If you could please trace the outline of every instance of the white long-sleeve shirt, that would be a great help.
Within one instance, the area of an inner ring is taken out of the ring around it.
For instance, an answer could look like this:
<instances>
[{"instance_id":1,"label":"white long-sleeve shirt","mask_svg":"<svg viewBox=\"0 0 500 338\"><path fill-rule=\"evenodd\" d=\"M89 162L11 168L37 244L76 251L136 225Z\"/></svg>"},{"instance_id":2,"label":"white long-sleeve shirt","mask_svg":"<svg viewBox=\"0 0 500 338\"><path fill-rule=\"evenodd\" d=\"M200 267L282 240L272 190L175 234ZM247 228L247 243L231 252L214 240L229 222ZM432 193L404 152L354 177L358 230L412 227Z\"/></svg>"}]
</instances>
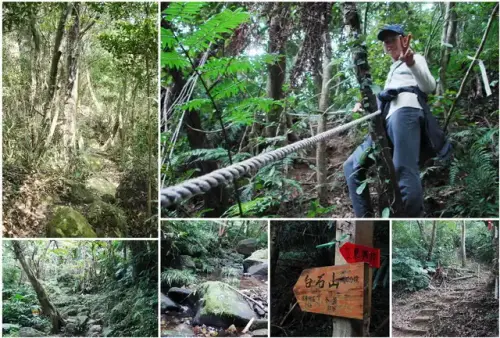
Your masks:
<instances>
[{"instance_id":1,"label":"white long-sleeve shirt","mask_svg":"<svg viewBox=\"0 0 500 338\"><path fill-rule=\"evenodd\" d=\"M436 82L429 70L427 63L424 57L419 54L415 54L414 57L415 64L409 68L404 61L396 61L391 65L384 89L395 89L400 87L417 86L423 92L428 94L433 92L436 88ZM417 94L406 92L401 93L391 102L387 118L396 110L403 107L407 107L422 108L418 101L418 97Z\"/></svg>"}]
</instances>

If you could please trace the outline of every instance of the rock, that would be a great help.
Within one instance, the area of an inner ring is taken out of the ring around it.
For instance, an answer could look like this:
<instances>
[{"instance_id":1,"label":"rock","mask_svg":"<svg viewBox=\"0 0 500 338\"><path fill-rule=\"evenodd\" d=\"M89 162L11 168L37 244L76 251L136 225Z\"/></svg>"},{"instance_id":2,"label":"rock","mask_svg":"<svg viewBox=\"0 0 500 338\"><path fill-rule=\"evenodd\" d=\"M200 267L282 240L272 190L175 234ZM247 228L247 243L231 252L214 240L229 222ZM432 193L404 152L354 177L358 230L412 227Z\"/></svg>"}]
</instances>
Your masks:
<instances>
[{"instance_id":1,"label":"rock","mask_svg":"<svg viewBox=\"0 0 500 338\"><path fill-rule=\"evenodd\" d=\"M267 337L269 336L268 329L266 328L264 329L260 329L252 331L252 337Z\"/></svg>"},{"instance_id":2,"label":"rock","mask_svg":"<svg viewBox=\"0 0 500 338\"><path fill-rule=\"evenodd\" d=\"M21 327L19 330L19 337L40 337L45 336L47 335L43 332L42 332L30 327Z\"/></svg>"},{"instance_id":3,"label":"rock","mask_svg":"<svg viewBox=\"0 0 500 338\"><path fill-rule=\"evenodd\" d=\"M16 324L11 324L6 323L2 324L2 333L8 333L12 330L19 330L20 328L20 326Z\"/></svg>"},{"instance_id":4,"label":"rock","mask_svg":"<svg viewBox=\"0 0 500 338\"><path fill-rule=\"evenodd\" d=\"M161 294L161 313L165 313L168 311L180 311L181 309L181 307L176 303L168 297L163 294Z\"/></svg>"},{"instance_id":5,"label":"rock","mask_svg":"<svg viewBox=\"0 0 500 338\"><path fill-rule=\"evenodd\" d=\"M102 326L100 325L91 325L88 330L86 336L89 337L99 337L101 334L102 330Z\"/></svg>"},{"instance_id":6,"label":"rock","mask_svg":"<svg viewBox=\"0 0 500 338\"><path fill-rule=\"evenodd\" d=\"M263 309L255 304L254 303L253 309L256 314L260 317L264 317L266 313Z\"/></svg>"},{"instance_id":7,"label":"rock","mask_svg":"<svg viewBox=\"0 0 500 338\"><path fill-rule=\"evenodd\" d=\"M253 275L264 276L268 277L268 264L266 263L261 263L263 264L254 265L249 267L247 273L253 276Z\"/></svg>"},{"instance_id":8,"label":"rock","mask_svg":"<svg viewBox=\"0 0 500 338\"><path fill-rule=\"evenodd\" d=\"M52 218L48 223L47 228L47 237L78 237L93 238L98 237L88 222L82 214L70 207L63 206L58 208Z\"/></svg>"},{"instance_id":9,"label":"rock","mask_svg":"<svg viewBox=\"0 0 500 338\"><path fill-rule=\"evenodd\" d=\"M196 270L196 266L191 256L187 255L179 255L175 260L173 264L175 268L180 269L187 269Z\"/></svg>"},{"instance_id":10,"label":"rock","mask_svg":"<svg viewBox=\"0 0 500 338\"><path fill-rule=\"evenodd\" d=\"M100 201L95 201L90 206L87 213L87 217L89 222L93 227L99 237L122 237L126 234L127 220L125 213L120 208L108 203Z\"/></svg>"},{"instance_id":11,"label":"rock","mask_svg":"<svg viewBox=\"0 0 500 338\"><path fill-rule=\"evenodd\" d=\"M90 189L95 190L98 194L100 196L108 195L115 196L117 187L117 185L103 177L95 176L90 178L89 178L86 183L86 187Z\"/></svg>"},{"instance_id":12,"label":"rock","mask_svg":"<svg viewBox=\"0 0 500 338\"><path fill-rule=\"evenodd\" d=\"M236 251L241 254L245 256L249 256L256 250L257 244L257 240L255 239L249 238L251 239L246 239L239 241L236 247Z\"/></svg>"},{"instance_id":13,"label":"rock","mask_svg":"<svg viewBox=\"0 0 500 338\"><path fill-rule=\"evenodd\" d=\"M267 329L268 327L268 320L266 319L255 319L251 327L251 329L255 331L255 330L262 329Z\"/></svg>"},{"instance_id":14,"label":"rock","mask_svg":"<svg viewBox=\"0 0 500 338\"><path fill-rule=\"evenodd\" d=\"M263 263L268 264L268 250L266 249L262 249L256 251L252 253L252 255L244 260L243 263L244 272L247 272L248 270L251 266L263 264Z\"/></svg>"},{"instance_id":15,"label":"rock","mask_svg":"<svg viewBox=\"0 0 500 338\"><path fill-rule=\"evenodd\" d=\"M77 317L78 323L80 327L84 327L87 323L89 319L89 317L85 315L81 316L83 315L78 315Z\"/></svg>"},{"instance_id":16,"label":"rock","mask_svg":"<svg viewBox=\"0 0 500 338\"><path fill-rule=\"evenodd\" d=\"M169 289L168 293L168 297L172 300L180 304L184 303L193 304L194 306L193 295L193 290L188 289L184 288L173 287Z\"/></svg>"},{"instance_id":17,"label":"rock","mask_svg":"<svg viewBox=\"0 0 500 338\"><path fill-rule=\"evenodd\" d=\"M246 300L238 293L230 288L225 283L214 281L209 281L200 285L196 292L199 298L196 314L192 322L193 326L206 324L208 326L222 327L226 328L233 324L238 327L244 327L252 317L256 316Z\"/></svg>"}]
</instances>

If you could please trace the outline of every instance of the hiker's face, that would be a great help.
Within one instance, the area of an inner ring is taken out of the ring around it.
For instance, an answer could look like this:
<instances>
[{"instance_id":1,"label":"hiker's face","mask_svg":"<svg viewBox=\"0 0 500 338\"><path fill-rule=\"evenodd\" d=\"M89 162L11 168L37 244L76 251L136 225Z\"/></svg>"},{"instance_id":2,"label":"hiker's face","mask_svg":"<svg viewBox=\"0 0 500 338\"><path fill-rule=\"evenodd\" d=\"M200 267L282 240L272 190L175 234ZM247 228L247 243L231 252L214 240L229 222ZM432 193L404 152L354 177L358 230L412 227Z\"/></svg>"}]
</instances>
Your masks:
<instances>
[{"instance_id":1,"label":"hiker's face","mask_svg":"<svg viewBox=\"0 0 500 338\"><path fill-rule=\"evenodd\" d=\"M402 48L400 39L400 35L393 34L395 35L387 35L383 41L384 51L388 54L394 59L392 60L397 60L401 54Z\"/></svg>"}]
</instances>

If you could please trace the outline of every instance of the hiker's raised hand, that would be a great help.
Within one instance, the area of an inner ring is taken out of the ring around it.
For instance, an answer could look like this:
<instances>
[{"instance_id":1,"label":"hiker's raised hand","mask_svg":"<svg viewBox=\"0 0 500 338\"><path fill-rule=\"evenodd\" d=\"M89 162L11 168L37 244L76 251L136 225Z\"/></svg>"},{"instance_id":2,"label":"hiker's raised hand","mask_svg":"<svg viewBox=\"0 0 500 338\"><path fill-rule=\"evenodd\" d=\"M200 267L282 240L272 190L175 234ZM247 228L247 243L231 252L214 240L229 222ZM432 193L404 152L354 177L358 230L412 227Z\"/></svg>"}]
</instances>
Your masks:
<instances>
[{"instance_id":1,"label":"hiker's raised hand","mask_svg":"<svg viewBox=\"0 0 500 338\"><path fill-rule=\"evenodd\" d=\"M414 55L413 50L410 48L411 36L412 37L409 33L407 37L401 37L400 39L401 49L401 53L399 59L401 61L405 62L409 67L413 66L415 62L414 59Z\"/></svg>"}]
</instances>

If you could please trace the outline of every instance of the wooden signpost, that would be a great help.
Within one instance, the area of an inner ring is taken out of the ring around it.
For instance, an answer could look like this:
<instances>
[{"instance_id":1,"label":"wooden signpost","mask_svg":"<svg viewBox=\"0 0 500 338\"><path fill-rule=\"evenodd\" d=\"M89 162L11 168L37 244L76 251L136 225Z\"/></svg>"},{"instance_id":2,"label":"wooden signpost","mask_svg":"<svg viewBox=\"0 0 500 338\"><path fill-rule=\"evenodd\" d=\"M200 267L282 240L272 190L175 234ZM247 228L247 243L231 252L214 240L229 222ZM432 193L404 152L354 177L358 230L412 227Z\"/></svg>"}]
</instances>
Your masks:
<instances>
[{"instance_id":1,"label":"wooden signpost","mask_svg":"<svg viewBox=\"0 0 500 338\"><path fill-rule=\"evenodd\" d=\"M302 311L318 313L347 318L362 319L369 315L369 271L369 266L365 263L356 263L354 264L322 267L309 269L303 271L293 290Z\"/></svg>"}]
</instances>

